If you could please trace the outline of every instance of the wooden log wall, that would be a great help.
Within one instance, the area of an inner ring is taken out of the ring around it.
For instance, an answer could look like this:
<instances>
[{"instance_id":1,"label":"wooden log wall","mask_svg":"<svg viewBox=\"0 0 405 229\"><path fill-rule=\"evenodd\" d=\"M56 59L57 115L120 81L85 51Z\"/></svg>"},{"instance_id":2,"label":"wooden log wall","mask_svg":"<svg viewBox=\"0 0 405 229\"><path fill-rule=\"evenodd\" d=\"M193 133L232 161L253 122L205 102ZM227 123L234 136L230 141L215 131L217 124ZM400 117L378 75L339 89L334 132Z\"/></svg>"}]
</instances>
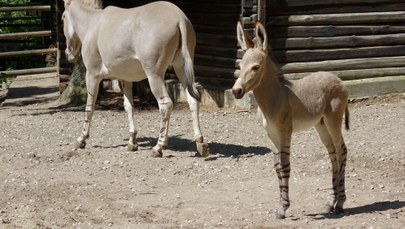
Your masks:
<instances>
[{"instance_id":1,"label":"wooden log wall","mask_svg":"<svg viewBox=\"0 0 405 229\"><path fill-rule=\"evenodd\" d=\"M401 75L405 74L405 2L401 0L359 0L355 1L347 0L267 0L267 28L270 38L270 46L284 73L291 78L299 78L310 72L323 70L335 72L340 77L345 80Z\"/></svg>"},{"instance_id":2,"label":"wooden log wall","mask_svg":"<svg viewBox=\"0 0 405 229\"><path fill-rule=\"evenodd\" d=\"M191 1L181 0L175 0L170 2L172 2L181 8L190 19L196 32L197 40L195 63L195 67L196 81L200 83L205 87L218 88L229 88L234 83L236 66L235 66L237 54L236 23L240 16L241 12L241 0L223 0L219 1L213 0L195 0ZM153 1L151 0L129 0L125 1L113 0L103 0L104 7L111 5L126 8L140 6ZM64 47L64 41L63 30L58 36L59 48ZM59 13L63 11L63 0L58 0ZM167 77L170 79L176 78L169 70ZM65 70L69 70L66 66ZM69 75L69 71L65 72Z\"/></svg>"}]
</instances>

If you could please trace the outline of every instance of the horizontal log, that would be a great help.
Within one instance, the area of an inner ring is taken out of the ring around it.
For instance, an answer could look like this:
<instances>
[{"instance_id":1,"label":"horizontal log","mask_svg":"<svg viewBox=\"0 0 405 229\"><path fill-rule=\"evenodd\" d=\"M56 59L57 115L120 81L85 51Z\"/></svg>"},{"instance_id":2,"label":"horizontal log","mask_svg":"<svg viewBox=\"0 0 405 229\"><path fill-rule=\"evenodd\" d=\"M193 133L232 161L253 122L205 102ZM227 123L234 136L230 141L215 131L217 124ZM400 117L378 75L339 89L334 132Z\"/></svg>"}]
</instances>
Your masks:
<instances>
[{"instance_id":1,"label":"horizontal log","mask_svg":"<svg viewBox=\"0 0 405 229\"><path fill-rule=\"evenodd\" d=\"M405 56L405 45L397 45L395 46L379 46L367 47L353 48L331 49L315 49L278 51L274 51L273 54L278 62L282 63L293 62L298 62L319 61L326 60L349 59L371 57L377 57L400 56Z\"/></svg>"},{"instance_id":2,"label":"horizontal log","mask_svg":"<svg viewBox=\"0 0 405 229\"><path fill-rule=\"evenodd\" d=\"M0 76L11 76L26 75L35 74L48 73L55 72L57 71L57 67L43 67L45 68L40 68L26 69L20 70L4 71L0 71Z\"/></svg>"},{"instance_id":3,"label":"horizontal log","mask_svg":"<svg viewBox=\"0 0 405 229\"><path fill-rule=\"evenodd\" d=\"M355 80L349 81L345 81L344 83L349 92L349 98L357 98L374 97L378 95L385 95L395 93L405 93L405 76L391 76L389 77L382 77L367 79Z\"/></svg>"},{"instance_id":4,"label":"horizontal log","mask_svg":"<svg viewBox=\"0 0 405 229\"><path fill-rule=\"evenodd\" d=\"M355 0L357 1L349 0L316 0L318 1L310 0L268 0L267 3L271 5L286 5L291 7L296 6L318 6L341 5L345 5L364 4L385 3L401 2L401 0Z\"/></svg>"},{"instance_id":5,"label":"horizontal log","mask_svg":"<svg viewBox=\"0 0 405 229\"><path fill-rule=\"evenodd\" d=\"M216 34L227 35L231 35L235 36L236 33L235 26L226 26L210 25L206 25L194 24L194 29L197 34L207 33L208 34ZM236 23L235 24L236 26Z\"/></svg>"},{"instance_id":6,"label":"horizontal log","mask_svg":"<svg viewBox=\"0 0 405 229\"><path fill-rule=\"evenodd\" d=\"M224 47L230 48L231 47L236 47L237 43L236 32L234 36L229 36L218 34L204 34L198 33L197 35L196 33L197 39L197 45L208 45Z\"/></svg>"},{"instance_id":7,"label":"horizontal log","mask_svg":"<svg viewBox=\"0 0 405 229\"><path fill-rule=\"evenodd\" d=\"M47 31L42 31L26 32L12 33L4 34L0 34L0 40L5 39L14 39L18 38L35 37L40 37L51 36L52 33L51 30L45 30Z\"/></svg>"},{"instance_id":8,"label":"horizontal log","mask_svg":"<svg viewBox=\"0 0 405 229\"><path fill-rule=\"evenodd\" d=\"M400 67L404 66L405 60L405 56L401 56L399 57L394 57L372 58L360 58L356 59L334 60L321 61L313 62L293 63L289 63L282 65L281 70L285 73L299 73L303 72L326 71L349 70L362 69L377 68Z\"/></svg>"},{"instance_id":9,"label":"horizontal log","mask_svg":"<svg viewBox=\"0 0 405 229\"><path fill-rule=\"evenodd\" d=\"M224 26L230 26L235 27L236 23L239 19L239 14L231 14L227 15L216 13L218 14L198 13L193 13L188 15L187 15L192 23L193 25L198 24L203 25Z\"/></svg>"},{"instance_id":10,"label":"horizontal log","mask_svg":"<svg viewBox=\"0 0 405 229\"><path fill-rule=\"evenodd\" d=\"M39 6L14 6L0 7L0 12L5 12L22 11L49 11L51 10L51 6L49 5L43 5Z\"/></svg>"},{"instance_id":11,"label":"horizontal log","mask_svg":"<svg viewBox=\"0 0 405 229\"><path fill-rule=\"evenodd\" d=\"M353 70L333 71L329 71L335 74L340 78L343 80L354 80L368 78L383 77L390 76L405 75L405 67L396 67L392 68L377 68L365 69ZM305 72L303 73L295 73L285 74L286 77L293 80L302 78L309 75L311 73L309 72Z\"/></svg>"},{"instance_id":12,"label":"horizontal log","mask_svg":"<svg viewBox=\"0 0 405 229\"><path fill-rule=\"evenodd\" d=\"M393 23L405 22L405 11L394 11L392 12L377 12L355 13L326 14L300 15L278 16L272 16L268 18L268 23L271 25L283 26L302 25L342 25L355 24L390 23L395 22Z\"/></svg>"},{"instance_id":13,"label":"horizontal log","mask_svg":"<svg viewBox=\"0 0 405 229\"><path fill-rule=\"evenodd\" d=\"M405 33L405 24L395 24L393 25L357 25L347 26L343 25L337 26L332 25L320 26L299 26L277 27L272 27L267 29L268 33L271 38L280 38L307 37L334 37L338 36L361 35L371 35L386 34L401 33Z\"/></svg>"},{"instance_id":14,"label":"horizontal log","mask_svg":"<svg viewBox=\"0 0 405 229\"><path fill-rule=\"evenodd\" d=\"M373 46L381 46L400 45L404 44L405 38L405 33L400 33L396 34L373 35L363 36L352 36L330 37L313 37L303 38L271 39L270 44L274 50L281 49L306 49L329 48L339 48Z\"/></svg>"},{"instance_id":15,"label":"horizontal log","mask_svg":"<svg viewBox=\"0 0 405 229\"><path fill-rule=\"evenodd\" d=\"M222 57L211 55L205 55L197 54L195 57L195 63L196 65L200 65L214 67L233 68L235 68L236 59L236 55L234 58L230 58Z\"/></svg>"},{"instance_id":16,"label":"horizontal log","mask_svg":"<svg viewBox=\"0 0 405 229\"><path fill-rule=\"evenodd\" d=\"M326 6L322 6L318 5L318 6L305 7L299 6L277 5L268 4L267 11L271 12L271 16L290 15L316 14L342 13L350 13L373 12L380 12L397 11L405 8L405 2L389 3L357 4L357 1L354 1L354 4L346 5L331 4Z\"/></svg>"},{"instance_id":17,"label":"horizontal log","mask_svg":"<svg viewBox=\"0 0 405 229\"><path fill-rule=\"evenodd\" d=\"M233 13L240 14L241 8L240 2L226 3L221 2L223 1L211 2L203 2L199 3L194 1L189 1L191 2L183 2L178 5L186 14L187 15L195 13L219 13L224 14Z\"/></svg>"},{"instance_id":18,"label":"horizontal log","mask_svg":"<svg viewBox=\"0 0 405 229\"><path fill-rule=\"evenodd\" d=\"M213 67L205 66L195 65L195 75L207 77L224 78L234 78L235 69L227 68Z\"/></svg>"},{"instance_id":19,"label":"horizontal log","mask_svg":"<svg viewBox=\"0 0 405 229\"><path fill-rule=\"evenodd\" d=\"M213 55L211 54L215 53L215 55L223 57L233 58L237 56L236 43L235 46L226 48L227 47L221 47L209 45L204 45L200 44L196 46L196 54L209 55Z\"/></svg>"},{"instance_id":20,"label":"horizontal log","mask_svg":"<svg viewBox=\"0 0 405 229\"><path fill-rule=\"evenodd\" d=\"M28 50L21 51L5 52L0 52L0 58L11 57L16 56L33 55L42 55L51 53L55 53L59 50L56 48L52 48L50 49L46 49Z\"/></svg>"}]
</instances>

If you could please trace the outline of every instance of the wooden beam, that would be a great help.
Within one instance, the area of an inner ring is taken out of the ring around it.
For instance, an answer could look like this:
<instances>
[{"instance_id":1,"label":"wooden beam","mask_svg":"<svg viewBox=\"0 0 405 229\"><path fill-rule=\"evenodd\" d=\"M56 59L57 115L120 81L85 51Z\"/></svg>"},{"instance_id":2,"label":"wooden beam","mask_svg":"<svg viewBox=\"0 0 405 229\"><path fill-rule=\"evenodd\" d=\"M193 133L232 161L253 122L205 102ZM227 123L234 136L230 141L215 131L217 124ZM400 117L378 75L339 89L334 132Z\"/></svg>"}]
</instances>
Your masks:
<instances>
[{"instance_id":1,"label":"wooden beam","mask_svg":"<svg viewBox=\"0 0 405 229\"><path fill-rule=\"evenodd\" d=\"M9 57L19 56L30 55L40 55L52 53L55 53L59 50L56 48L49 48L51 49L46 49L28 50L21 51L5 52L0 52L0 58Z\"/></svg>"},{"instance_id":2,"label":"wooden beam","mask_svg":"<svg viewBox=\"0 0 405 229\"><path fill-rule=\"evenodd\" d=\"M314 49L292 50L278 50L272 52L276 59L280 63L303 62L330 60L346 59L365 58L374 57L405 56L405 45L395 45L393 46L382 46L360 47L349 48L329 49Z\"/></svg>"},{"instance_id":3,"label":"wooden beam","mask_svg":"<svg viewBox=\"0 0 405 229\"><path fill-rule=\"evenodd\" d=\"M333 71L329 71L335 74L340 78L343 80L355 80L367 78L385 77L392 76L396 76L405 75L405 67L394 67L390 68L375 68L365 69L351 70ZM293 80L302 78L309 75L312 72L305 72L301 73L295 73L285 74L286 77Z\"/></svg>"},{"instance_id":4,"label":"wooden beam","mask_svg":"<svg viewBox=\"0 0 405 229\"><path fill-rule=\"evenodd\" d=\"M345 4L349 5L358 4L367 4L380 3L384 3L403 2L400 0L355 0L357 1L349 0L320 0L316 1L312 0L268 0L270 4L286 5L290 7L305 6L323 6L328 5L326 6L335 5L341 5Z\"/></svg>"},{"instance_id":5,"label":"wooden beam","mask_svg":"<svg viewBox=\"0 0 405 229\"><path fill-rule=\"evenodd\" d=\"M48 73L55 72L57 71L57 67L43 67L45 68L40 68L26 69L20 70L4 71L0 71L0 77L16 76L21 75L39 74L44 73Z\"/></svg>"},{"instance_id":6,"label":"wooden beam","mask_svg":"<svg viewBox=\"0 0 405 229\"><path fill-rule=\"evenodd\" d=\"M305 49L328 48L346 48L351 47L374 46L403 45L405 40L405 33L400 33L396 34L369 35L359 36L350 36L328 37L316 37L298 38L276 39L271 39L270 42L271 47L275 50L280 49Z\"/></svg>"},{"instance_id":7,"label":"wooden beam","mask_svg":"<svg viewBox=\"0 0 405 229\"><path fill-rule=\"evenodd\" d=\"M269 24L272 25L282 26L303 25L340 25L357 24L384 23L395 22L393 23L405 22L405 11L394 11L392 12L376 12L354 13L323 14L303 15L299 15L279 16L269 17Z\"/></svg>"},{"instance_id":8,"label":"wooden beam","mask_svg":"<svg viewBox=\"0 0 405 229\"><path fill-rule=\"evenodd\" d=\"M391 77L385 77L366 79L347 81L344 82L349 92L349 98L363 98L372 97L380 95L385 95L393 93L405 93L405 76L393 76Z\"/></svg>"},{"instance_id":9,"label":"wooden beam","mask_svg":"<svg viewBox=\"0 0 405 229\"><path fill-rule=\"evenodd\" d=\"M306 26L297 26L275 27L267 28L268 33L271 38L279 38L310 37L333 37L340 36L363 35L393 34L400 33L405 33L405 24L392 24L390 25L348 25L350 26L342 25Z\"/></svg>"},{"instance_id":10,"label":"wooden beam","mask_svg":"<svg viewBox=\"0 0 405 229\"><path fill-rule=\"evenodd\" d=\"M51 36L52 33L51 30L45 30L47 31L42 31L26 32L12 33L4 34L0 34L0 40L5 39L14 39L18 38L33 37L40 37Z\"/></svg>"},{"instance_id":11,"label":"wooden beam","mask_svg":"<svg viewBox=\"0 0 405 229\"><path fill-rule=\"evenodd\" d=\"M4 12L21 11L49 11L51 10L51 6L49 5L43 5L39 6L14 6L0 7L0 12Z\"/></svg>"},{"instance_id":12,"label":"wooden beam","mask_svg":"<svg viewBox=\"0 0 405 229\"><path fill-rule=\"evenodd\" d=\"M345 59L343 60L332 60L312 62L296 63L289 63L282 66L281 69L284 73L297 73L304 72L327 71L347 70L362 69L376 68L397 67L403 67L405 62L405 56L398 57L393 57L371 58Z\"/></svg>"}]
</instances>

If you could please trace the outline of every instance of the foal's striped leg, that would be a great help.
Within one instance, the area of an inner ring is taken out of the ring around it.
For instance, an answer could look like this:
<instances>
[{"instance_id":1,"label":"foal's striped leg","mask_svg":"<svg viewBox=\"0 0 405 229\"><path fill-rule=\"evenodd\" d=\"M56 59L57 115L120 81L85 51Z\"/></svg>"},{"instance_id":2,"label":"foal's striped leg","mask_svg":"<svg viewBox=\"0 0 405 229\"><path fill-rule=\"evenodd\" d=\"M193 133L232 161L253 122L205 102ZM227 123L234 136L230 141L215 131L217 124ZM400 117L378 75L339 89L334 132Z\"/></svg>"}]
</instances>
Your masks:
<instances>
[{"instance_id":1,"label":"foal's striped leg","mask_svg":"<svg viewBox=\"0 0 405 229\"><path fill-rule=\"evenodd\" d=\"M288 136L283 138L281 142L279 149L279 151L274 153L274 164L275 170L277 174L279 182L280 195L280 199L279 206L275 214L277 219L281 219L285 218L285 214L290 205L289 194L289 187L290 169L291 171L290 162L290 152L291 132Z\"/></svg>"},{"instance_id":2,"label":"foal's striped leg","mask_svg":"<svg viewBox=\"0 0 405 229\"><path fill-rule=\"evenodd\" d=\"M345 171L347 156L347 148L342 137L341 138L341 139L337 144L341 145L338 149L336 146L337 152L337 159L339 168L338 173L338 181L339 179L338 186L337 201L335 206L334 207L334 212L335 214L339 214L343 213L343 207L345 200L346 202L345 183Z\"/></svg>"},{"instance_id":3,"label":"foal's striped leg","mask_svg":"<svg viewBox=\"0 0 405 229\"><path fill-rule=\"evenodd\" d=\"M331 202L327 204L327 212L331 212L334 211L334 207L336 203L338 198L338 194L339 190L338 191L339 179L338 161L337 159L335 147L333 143L333 141L326 127L323 122L319 122L315 127L320 136L321 140L327 149L332 166L332 180L333 194L333 198Z\"/></svg>"},{"instance_id":4,"label":"foal's striped leg","mask_svg":"<svg viewBox=\"0 0 405 229\"><path fill-rule=\"evenodd\" d=\"M274 166L278 177L279 182L280 196L280 205L276 212L276 218L280 219L285 218L285 213L289 206L290 206L289 193L289 189L290 167L290 154L289 149L285 148L284 150L277 152L274 153L275 158L275 162Z\"/></svg>"}]
</instances>

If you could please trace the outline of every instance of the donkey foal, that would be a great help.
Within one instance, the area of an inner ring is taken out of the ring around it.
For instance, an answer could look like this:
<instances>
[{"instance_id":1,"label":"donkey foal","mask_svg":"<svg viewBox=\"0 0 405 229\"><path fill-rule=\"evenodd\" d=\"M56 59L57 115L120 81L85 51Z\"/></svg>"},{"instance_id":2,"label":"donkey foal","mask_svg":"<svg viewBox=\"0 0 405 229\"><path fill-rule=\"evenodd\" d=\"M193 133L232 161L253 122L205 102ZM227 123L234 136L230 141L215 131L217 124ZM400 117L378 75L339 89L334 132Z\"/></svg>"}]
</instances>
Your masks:
<instances>
[{"instance_id":1,"label":"donkey foal","mask_svg":"<svg viewBox=\"0 0 405 229\"><path fill-rule=\"evenodd\" d=\"M232 89L234 96L239 100L247 92L252 90L258 105L258 113L262 123L277 150L274 154L274 166L279 180L280 198L279 207L276 212L276 218L285 218L285 213L290 204L289 196L290 154L291 137L293 132L315 127L328 151L332 166L333 200L328 205L328 211L337 214L343 213L343 205L346 199L345 190L345 170L347 150L342 136L341 127L343 118L345 114L345 127L349 130L348 92L339 78L330 72L321 72L313 73L303 79L292 81L285 79L279 68L269 55L267 33L263 25L257 23L255 29L256 45L248 36L239 22L237 28L237 35L240 46L246 51L240 63L240 75Z\"/></svg>"}]
</instances>

